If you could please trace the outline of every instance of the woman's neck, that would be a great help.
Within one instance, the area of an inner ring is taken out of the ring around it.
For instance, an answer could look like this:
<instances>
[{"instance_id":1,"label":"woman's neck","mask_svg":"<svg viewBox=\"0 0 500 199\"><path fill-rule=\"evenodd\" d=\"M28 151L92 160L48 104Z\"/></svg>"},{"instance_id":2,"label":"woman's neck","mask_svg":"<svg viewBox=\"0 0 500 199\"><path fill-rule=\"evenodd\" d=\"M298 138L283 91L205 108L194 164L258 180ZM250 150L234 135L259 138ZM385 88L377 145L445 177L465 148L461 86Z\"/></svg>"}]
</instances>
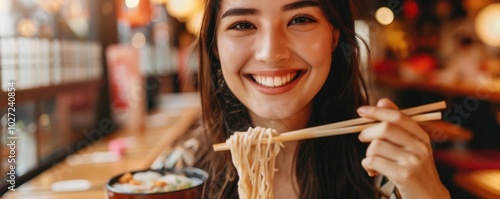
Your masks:
<instances>
[{"instance_id":1,"label":"woman's neck","mask_svg":"<svg viewBox=\"0 0 500 199\"><path fill-rule=\"evenodd\" d=\"M285 147L281 149L281 151L276 158L276 166L277 172L275 173L275 177L273 182L274 190L274 199L297 199L299 194L299 189L295 173L295 164L294 160L295 152L298 144L297 140L293 142L289 142L283 143Z\"/></svg>"}]
</instances>

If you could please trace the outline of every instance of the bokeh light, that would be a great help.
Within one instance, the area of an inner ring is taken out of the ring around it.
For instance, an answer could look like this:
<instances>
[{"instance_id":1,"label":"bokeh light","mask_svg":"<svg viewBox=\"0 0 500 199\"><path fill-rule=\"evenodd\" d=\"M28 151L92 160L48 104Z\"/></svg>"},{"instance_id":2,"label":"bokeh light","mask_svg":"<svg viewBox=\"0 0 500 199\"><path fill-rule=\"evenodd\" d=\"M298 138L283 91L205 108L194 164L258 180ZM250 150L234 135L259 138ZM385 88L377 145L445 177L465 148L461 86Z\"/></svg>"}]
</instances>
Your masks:
<instances>
[{"instance_id":1,"label":"bokeh light","mask_svg":"<svg viewBox=\"0 0 500 199\"><path fill-rule=\"evenodd\" d=\"M185 20L189 17L195 14L195 13L202 5L202 4L200 0L169 0L167 4L166 3L166 8L168 13L181 21Z\"/></svg>"},{"instance_id":2,"label":"bokeh light","mask_svg":"<svg viewBox=\"0 0 500 199\"><path fill-rule=\"evenodd\" d=\"M140 0L125 0L125 3L127 7L132 9L138 7L138 6L140 2Z\"/></svg>"},{"instance_id":3,"label":"bokeh light","mask_svg":"<svg viewBox=\"0 0 500 199\"><path fill-rule=\"evenodd\" d=\"M132 40L131 42L133 47L137 48L141 48L145 45L146 41L145 35L143 33L139 32L138 32L133 35Z\"/></svg>"},{"instance_id":4,"label":"bokeh light","mask_svg":"<svg viewBox=\"0 0 500 199\"><path fill-rule=\"evenodd\" d=\"M394 19L394 14L391 9L390 9L386 7L382 7L378 9L375 14L375 17L378 22L383 25L388 25L392 23Z\"/></svg>"},{"instance_id":5,"label":"bokeh light","mask_svg":"<svg viewBox=\"0 0 500 199\"><path fill-rule=\"evenodd\" d=\"M475 23L475 30L480 40L486 44L495 47L500 47L500 3L495 3L497 4L492 4L486 7L478 13Z\"/></svg>"},{"instance_id":6,"label":"bokeh light","mask_svg":"<svg viewBox=\"0 0 500 199\"><path fill-rule=\"evenodd\" d=\"M37 34L38 30L38 29L34 21L29 19L21 19L17 24L17 30L21 36L30 37L31 37Z\"/></svg>"}]
</instances>

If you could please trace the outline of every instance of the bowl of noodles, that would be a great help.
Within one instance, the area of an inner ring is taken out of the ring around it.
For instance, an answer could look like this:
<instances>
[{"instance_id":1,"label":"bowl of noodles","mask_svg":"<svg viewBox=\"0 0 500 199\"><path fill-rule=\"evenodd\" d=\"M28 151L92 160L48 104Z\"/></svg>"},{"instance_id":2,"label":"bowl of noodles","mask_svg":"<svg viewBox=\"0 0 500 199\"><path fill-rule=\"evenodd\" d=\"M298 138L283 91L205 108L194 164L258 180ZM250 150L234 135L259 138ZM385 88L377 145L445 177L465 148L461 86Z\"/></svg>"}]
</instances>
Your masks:
<instances>
[{"instance_id":1,"label":"bowl of noodles","mask_svg":"<svg viewBox=\"0 0 500 199\"><path fill-rule=\"evenodd\" d=\"M158 199L162 198L177 199L187 199L202 198L203 185L204 185L208 177L207 172L197 168L186 168L178 170L169 170L165 171L151 170L145 170L128 172L112 177L105 185L105 194L107 199Z\"/></svg>"}]
</instances>

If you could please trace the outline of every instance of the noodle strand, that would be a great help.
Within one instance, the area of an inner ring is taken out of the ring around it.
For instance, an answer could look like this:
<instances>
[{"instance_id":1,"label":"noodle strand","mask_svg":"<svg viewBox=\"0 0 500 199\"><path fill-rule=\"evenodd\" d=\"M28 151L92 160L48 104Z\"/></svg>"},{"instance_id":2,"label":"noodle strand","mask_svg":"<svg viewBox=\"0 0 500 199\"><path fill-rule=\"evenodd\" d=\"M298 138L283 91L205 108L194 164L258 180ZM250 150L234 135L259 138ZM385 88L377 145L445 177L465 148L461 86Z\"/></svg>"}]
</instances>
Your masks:
<instances>
[{"instance_id":1,"label":"noodle strand","mask_svg":"<svg viewBox=\"0 0 500 199\"><path fill-rule=\"evenodd\" d=\"M271 143L272 137L279 134L274 129L266 128L256 127L254 128L249 128L247 132L235 132L226 142L230 149L233 163L235 166L239 177L238 186L238 194L241 199L273 199L273 183L276 170L275 165L276 156L279 155L281 143ZM264 139L266 144L261 144L251 145L254 143L263 143Z\"/></svg>"}]
</instances>

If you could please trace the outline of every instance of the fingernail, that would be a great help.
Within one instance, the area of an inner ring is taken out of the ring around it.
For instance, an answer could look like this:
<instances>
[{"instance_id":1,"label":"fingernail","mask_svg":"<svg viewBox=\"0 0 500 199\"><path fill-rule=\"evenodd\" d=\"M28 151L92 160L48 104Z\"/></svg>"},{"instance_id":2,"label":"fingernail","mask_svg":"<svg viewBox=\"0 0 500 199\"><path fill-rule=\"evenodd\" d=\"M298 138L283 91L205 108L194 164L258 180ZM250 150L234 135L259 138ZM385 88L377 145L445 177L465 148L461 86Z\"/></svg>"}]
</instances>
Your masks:
<instances>
[{"instance_id":1,"label":"fingernail","mask_svg":"<svg viewBox=\"0 0 500 199\"><path fill-rule=\"evenodd\" d=\"M371 107L363 106L361 108L360 106L357 110L358 114L361 116L366 115L371 109Z\"/></svg>"}]
</instances>

